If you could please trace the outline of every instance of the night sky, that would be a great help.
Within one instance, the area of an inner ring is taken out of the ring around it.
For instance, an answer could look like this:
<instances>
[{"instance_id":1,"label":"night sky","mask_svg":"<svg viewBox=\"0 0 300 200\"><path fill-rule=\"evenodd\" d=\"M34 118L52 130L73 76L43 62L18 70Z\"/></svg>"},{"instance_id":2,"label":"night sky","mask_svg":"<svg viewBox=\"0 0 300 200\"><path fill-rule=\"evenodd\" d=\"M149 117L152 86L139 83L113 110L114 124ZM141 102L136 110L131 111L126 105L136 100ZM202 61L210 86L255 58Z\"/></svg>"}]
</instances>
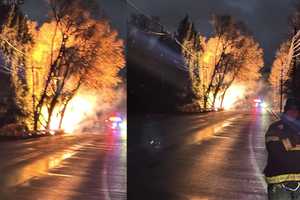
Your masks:
<instances>
[{"instance_id":1,"label":"night sky","mask_svg":"<svg viewBox=\"0 0 300 200\"><path fill-rule=\"evenodd\" d=\"M175 31L180 20L188 13L195 24L198 31L204 35L211 33L211 26L209 22L212 13L221 14L228 14L233 16L237 19L243 21L248 27L265 52L265 67L270 67L273 61L276 50L282 42L287 38L288 30L288 15L292 12L293 0L173 0L169 1L165 0L129 0L132 2L143 11L152 16L158 16L163 24L167 27L169 31ZM130 12L136 12L132 7L128 7Z\"/></svg>"},{"instance_id":2,"label":"night sky","mask_svg":"<svg viewBox=\"0 0 300 200\"><path fill-rule=\"evenodd\" d=\"M100 8L100 12L106 16L111 23L112 27L118 30L119 33L121 38L125 39L126 37L126 4L125 0L95 0L97 1ZM48 10L47 4L47 0L25 0L25 4L22 7L24 12L28 15L30 19L36 20L40 22L42 22L47 18Z\"/></svg>"},{"instance_id":3,"label":"night sky","mask_svg":"<svg viewBox=\"0 0 300 200\"><path fill-rule=\"evenodd\" d=\"M265 52L265 67L270 67L273 61L276 50L283 41L286 40L288 32L288 24L287 20L292 10L294 0L170 0L130 0L140 9L147 14L153 16L158 16L169 31L175 31L180 20L188 13L195 24L198 31L204 35L208 35L211 31L210 18L212 13L221 14L229 14L244 22L248 27ZM138 13L123 0L97 0L102 11L111 22L112 26L119 31L121 38L126 39L126 18L129 13ZM25 0L24 10L30 18L40 21L45 20L47 13L47 5L46 0Z\"/></svg>"},{"instance_id":4,"label":"night sky","mask_svg":"<svg viewBox=\"0 0 300 200\"><path fill-rule=\"evenodd\" d=\"M109 20L112 27L118 31L119 35L119 37L125 41L126 41L126 35L127 31L126 27L127 7L125 0L94 0L98 3L99 9L99 16L105 16L105 18ZM47 0L25 0L25 2L23 6L22 4L22 9L25 14L31 19L37 21L41 24L47 19L49 10ZM126 76L126 68L124 68L120 71L120 75L124 80Z\"/></svg>"}]
</instances>

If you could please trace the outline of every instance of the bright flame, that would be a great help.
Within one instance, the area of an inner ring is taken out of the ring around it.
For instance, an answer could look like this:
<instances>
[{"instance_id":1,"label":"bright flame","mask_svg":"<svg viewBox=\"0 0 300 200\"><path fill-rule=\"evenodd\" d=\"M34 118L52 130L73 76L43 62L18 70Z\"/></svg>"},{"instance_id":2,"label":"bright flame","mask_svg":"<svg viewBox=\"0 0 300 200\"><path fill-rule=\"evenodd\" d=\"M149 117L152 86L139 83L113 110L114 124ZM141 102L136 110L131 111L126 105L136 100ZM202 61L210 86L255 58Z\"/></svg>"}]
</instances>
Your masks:
<instances>
[{"instance_id":1,"label":"bright flame","mask_svg":"<svg viewBox=\"0 0 300 200\"><path fill-rule=\"evenodd\" d=\"M268 106L268 104L264 102L262 103L261 104L262 109L263 108L267 108Z\"/></svg>"},{"instance_id":2,"label":"bright flame","mask_svg":"<svg viewBox=\"0 0 300 200\"><path fill-rule=\"evenodd\" d=\"M235 84L231 86L227 91L224 98L223 105L222 107L226 110L233 108L235 104L237 101L242 99L245 98L246 88L244 85L239 85ZM219 95L215 103L215 108L220 108L221 106L221 99Z\"/></svg>"},{"instance_id":3,"label":"bright flame","mask_svg":"<svg viewBox=\"0 0 300 200\"><path fill-rule=\"evenodd\" d=\"M203 56L203 61L208 64L209 63L210 63L213 57L213 53L209 52L211 51L206 51Z\"/></svg>"},{"instance_id":4,"label":"bright flame","mask_svg":"<svg viewBox=\"0 0 300 200\"><path fill-rule=\"evenodd\" d=\"M71 133L75 131L83 121L94 114L96 110L97 100L96 96L92 95L82 94L78 94L70 101L66 110L63 120L61 128L63 130L67 133ZM61 108L56 108L53 113L52 118L50 125L50 133L54 134L54 131L59 130L60 116L60 112ZM42 112L44 116L47 116L47 109L44 108Z\"/></svg>"}]
</instances>

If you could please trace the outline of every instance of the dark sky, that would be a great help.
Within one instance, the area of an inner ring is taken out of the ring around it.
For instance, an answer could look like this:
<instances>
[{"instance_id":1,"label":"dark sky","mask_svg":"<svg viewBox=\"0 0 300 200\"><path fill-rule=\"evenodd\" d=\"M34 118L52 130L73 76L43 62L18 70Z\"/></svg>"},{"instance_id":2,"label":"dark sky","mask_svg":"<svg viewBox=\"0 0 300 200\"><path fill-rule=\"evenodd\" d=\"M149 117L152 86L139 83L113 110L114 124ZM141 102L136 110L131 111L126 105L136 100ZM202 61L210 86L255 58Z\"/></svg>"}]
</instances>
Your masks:
<instances>
[{"instance_id":1,"label":"dark sky","mask_svg":"<svg viewBox=\"0 0 300 200\"><path fill-rule=\"evenodd\" d=\"M121 37L124 39L126 38L126 4L125 0L96 0L99 6L102 13L103 14L110 20L112 26L119 31ZM47 4L47 0L25 0L25 4L22 7L24 11L29 17L30 18L38 21L41 22L47 18L48 10Z\"/></svg>"},{"instance_id":2,"label":"dark sky","mask_svg":"<svg viewBox=\"0 0 300 200\"><path fill-rule=\"evenodd\" d=\"M209 22L212 13L221 14L229 14L242 21L247 24L247 25L265 52L266 67L270 67L274 57L275 53L281 42L287 38L288 28L287 19L292 10L292 5L295 0L129 0L132 2L146 14L160 17L162 24L166 25L167 29L174 32L179 22L187 12L195 23L195 24L199 32L206 35L211 31L211 26ZM126 4L125 0L97 0L101 9L109 19L113 27L117 29L120 33L120 35L124 40L126 37L126 20L127 14L134 12L136 13L136 10ZM47 15L47 5L46 0L25 0L24 10L29 16L31 18L42 21Z\"/></svg>"},{"instance_id":3,"label":"dark sky","mask_svg":"<svg viewBox=\"0 0 300 200\"><path fill-rule=\"evenodd\" d=\"M99 16L103 16L103 15L109 20L112 27L118 31L119 35L119 37L126 41L126 35L127 31L126 26L127 6L125 0L95 0L97 3L100 9L99 14ZM46 20L49 12L49 8L48 5L47 0L25 0L25 2L23 6L22 4L22 8L25 14L27 14L30 19L37 21L41 24L44 20ZM120 72L120 76L125 79L126 75L126 68L123 68Z\"/></svg>"},{"instance_id":4,"label":"dark sky","mask_svg":"<svg viewBox=\"0 0 300 200\"><path fill-rule=\"evenodd\" d=\"M162 24L166 25L169 31L174 31L178 25L179 21L188 13L193 21L194 21L198 31L205 35L211 31L211 26L209 23L211 13L222 14L229 14L240 20L242 20L248 27L265 52L266 67L270 67L277 48L279 47L280 43L287 38L288 27L287 19L292 10L293 0L168 0L129 0L132 2L143 11L152 16L156 16L160 17ZM129 12L137 12L130 7L129 6Z\"/></svg>"}]
</instances>

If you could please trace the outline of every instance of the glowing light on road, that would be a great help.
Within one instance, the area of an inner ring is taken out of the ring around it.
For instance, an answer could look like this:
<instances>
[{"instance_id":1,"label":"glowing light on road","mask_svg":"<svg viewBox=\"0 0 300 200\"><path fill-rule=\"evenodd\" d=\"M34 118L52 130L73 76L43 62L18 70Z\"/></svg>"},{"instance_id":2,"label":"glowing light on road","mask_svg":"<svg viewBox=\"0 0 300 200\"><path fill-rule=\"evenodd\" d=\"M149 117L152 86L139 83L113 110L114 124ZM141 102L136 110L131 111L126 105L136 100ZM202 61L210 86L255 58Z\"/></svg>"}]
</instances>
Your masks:
<instances>
[{"instance_id":1,"label":"glowing light on road","mask_svg":"<svg viewBox=\"0 0 300 200\"><path fill-rule=\"evenodd\" d=\"M267 108L268 106L268 104L264 102L260 104L262 108Z\"/></svg>"},{"instance_id":2,"label":"glowing light on road","mask_svg":"<svg viewBox=\"0 0 300 200\"><path fill-rule=\"evenodd\" d=\"M42 158L35 160L31 163L26 164L28 165L23 166L12 174L10 173L5 174L2 178L4 180L4 186L6 187L10 187L18 185L25 182L34 177L36 177L47 174L51 176L51 172L49 172L49 170L58 166L62 163L61 162L73 156L79 152L77 151L85 145L84 143L83 145L81 145L73 146L72 149L69 149L62 152L58 152L51 154L51 156L42 157ZM70 175L63 175L62 173L62 176L70 177ZM2 186L3 188L3 183Z\"/></svg>"}]
</instances>

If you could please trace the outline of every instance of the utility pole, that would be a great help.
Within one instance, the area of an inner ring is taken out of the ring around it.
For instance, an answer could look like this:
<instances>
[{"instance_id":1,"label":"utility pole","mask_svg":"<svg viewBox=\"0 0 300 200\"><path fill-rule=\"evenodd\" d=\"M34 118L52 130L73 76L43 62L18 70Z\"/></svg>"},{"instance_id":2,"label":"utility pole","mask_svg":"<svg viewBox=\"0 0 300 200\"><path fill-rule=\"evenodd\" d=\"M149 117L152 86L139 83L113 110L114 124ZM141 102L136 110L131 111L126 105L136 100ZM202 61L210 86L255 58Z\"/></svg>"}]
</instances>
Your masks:
<instances>
[{"instance_id":1,"label":"utility pole","mask_svg":"<svg viewBox=\"0 0 300 200\"><path fill-rule=\"evenodd\" d=\"M280 113L282 113L283 101L283 80L285 75L288 71L292 63L293 59L295 59L299 56L300 56L299 50L300 50L300 30L296 32L296 30L295 29L295 34L292 38L286 62L281 66L280 79L280 86L279 90L280 94L280 101L279 103Z\"/></svg>"},{"instance_id":2,"label":"utility pole","mask_svg":"<svg viewBox=\"0 0 300 200\"><path fill-rule=\"evenodd\" d=\"M281 67L280 78L280 92L279 90L280 94L280 103L279 107L280 109L280 113L282 113L283 101L283 66Z\"/></svg>"}]
</instances>

